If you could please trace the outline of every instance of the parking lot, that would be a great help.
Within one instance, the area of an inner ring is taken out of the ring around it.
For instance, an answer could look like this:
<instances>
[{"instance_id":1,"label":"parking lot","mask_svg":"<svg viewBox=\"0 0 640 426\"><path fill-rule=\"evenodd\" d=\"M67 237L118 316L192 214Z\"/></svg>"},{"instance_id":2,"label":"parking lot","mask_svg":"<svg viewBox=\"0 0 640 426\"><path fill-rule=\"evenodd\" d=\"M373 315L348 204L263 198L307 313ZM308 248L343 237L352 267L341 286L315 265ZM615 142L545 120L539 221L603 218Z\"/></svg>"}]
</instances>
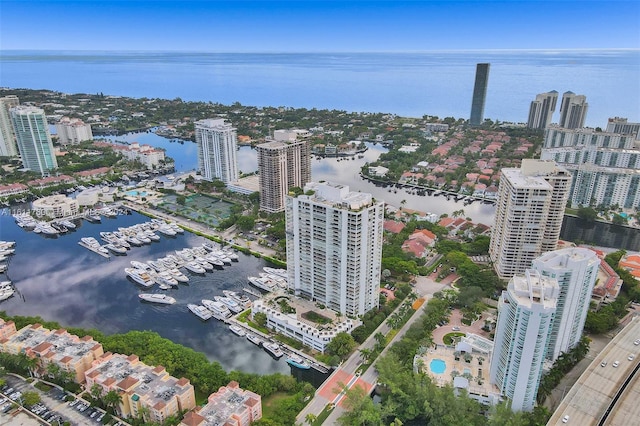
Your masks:
<instances>
[{"instance_id":1,"label":"parking lot","mask_svg":"<svg viewBox=\"0 0 640 426\"><path fill-rule=\"evenodd\" d=\"M22 403L21 396L26 392L35 392L39 394L41 399L40 403L28 408L33 414L32 419L37 422L25 423L21 422L20 424L61 424L68 422L72 425L95 425L102 424L106 414L103 410L92 406L87 402L61 390L56 387L51 387L50 391L44 392L36 388L32 384L13 376L5 376L6 384L0 391L0 401L7 397L7 401L0 403L0 425L6 425L16 424L11 405L7 405L10 399L18 403ZM121 426L125 424L114 420L109 424ZM35 420L39 418L39 422Z\"/></svg>"}]
</instances>

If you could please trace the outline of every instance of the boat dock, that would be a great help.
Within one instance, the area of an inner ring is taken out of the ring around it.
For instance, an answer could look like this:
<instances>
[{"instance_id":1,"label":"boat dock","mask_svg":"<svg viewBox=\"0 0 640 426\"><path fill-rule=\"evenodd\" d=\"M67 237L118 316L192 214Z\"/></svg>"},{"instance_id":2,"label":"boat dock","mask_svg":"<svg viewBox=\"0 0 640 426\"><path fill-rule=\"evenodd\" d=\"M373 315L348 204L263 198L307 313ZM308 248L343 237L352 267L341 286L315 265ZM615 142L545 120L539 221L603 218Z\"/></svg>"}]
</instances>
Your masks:
<instances>
[{"instance_id":1,"label":"boat dock","mask_svg":"<svg viewBox=\"0 0 640 426\"><path fill-rule=\"evenodd\" d=\"M90 246L81 241L79 241L78 244L87 249L106 258L110 258L110 255L107 253L100 252L97 248L93 247Z\"/></svg>"}]
</instances>

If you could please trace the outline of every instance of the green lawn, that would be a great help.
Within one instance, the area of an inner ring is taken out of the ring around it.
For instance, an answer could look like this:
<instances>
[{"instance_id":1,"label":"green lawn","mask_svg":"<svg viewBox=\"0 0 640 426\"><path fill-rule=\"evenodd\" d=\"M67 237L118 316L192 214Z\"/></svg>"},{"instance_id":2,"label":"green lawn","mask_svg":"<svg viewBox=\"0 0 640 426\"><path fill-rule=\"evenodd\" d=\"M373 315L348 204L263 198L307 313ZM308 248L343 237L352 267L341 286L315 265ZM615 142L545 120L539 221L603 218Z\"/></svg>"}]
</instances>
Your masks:
<instances>
[{"instance_id":1,"label":"green lawn","mask_svg":"<svg viewBox=\"0 0 640 426\"><path fill-rule=\"evenodd\" d=\"M449 333L444 336L443 337L443 341L445 345L451 345L453 342L453 338L465 336L465 333L453 332L454 333Z\"/></svg>"},{"instance_id":2,"label":"green lawn","mask_svg":"<svg viewBox=\"0 0 640 426\"><path fill-rule=\"evenodd\" d=\"M283 392L277 392L262 400L263 416L269 418L273 419L275 408L284 400L291 396Z\"/></svg>"}]
</instances>

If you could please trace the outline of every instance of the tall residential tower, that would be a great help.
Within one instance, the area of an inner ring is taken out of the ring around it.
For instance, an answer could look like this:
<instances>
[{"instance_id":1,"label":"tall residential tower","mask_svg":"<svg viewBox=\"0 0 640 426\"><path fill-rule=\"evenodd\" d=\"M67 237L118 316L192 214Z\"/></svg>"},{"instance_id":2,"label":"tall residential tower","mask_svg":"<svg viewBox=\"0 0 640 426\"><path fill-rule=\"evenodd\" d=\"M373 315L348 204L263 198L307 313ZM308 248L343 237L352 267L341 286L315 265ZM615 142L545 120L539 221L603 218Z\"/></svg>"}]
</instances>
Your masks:
<instances>
[{"instance_id":1,"label":"tall residential tower","mask_svg":"<svg viewBox=\"0 0 640 426\"><path fill-rule=\"evenodd\" d=\"M39 108L28 106L18 106L11 109L10 112L16 137L18 147L24 168L41 173L42 176L47 176L58 167L50 134L45 114L43 110Z\"/></svg>"},{"instance_id":2,"label":"tall residential tower","mask_svg":"<svg viewBox=\"0 0 640 426\"><path fill-rule=\"evenodd\" d=\"M238 180L237 151L237 143L236 130L231 124L225 123L225 119L206 119L195 122L195 136L198 149L198 167L203 179L210 181L218 179L227 184Z\"/></svg>"},{"instance_id":3,"label":"tall residential tower","mask_svg":"<svg viewBox=\"0 0 640 426\"><path fill-rule=\"evenodd\" d=\"M528 270L522 275L513 276L498 302L498 316L495 334L494 349L491 360L490 373L490 381L498 387L503 395L511 399L511 410L516 411L531 411L534 407L540 380L552 323L556 311L559 289L556 280L540 275L537 271Z\"/></svg>"},{"instance_id":4,"label":"tall residential tower","mask_svg":"<svg viewBox=\"0 0 640 426\"><path fill-rule=\"evenodd\" d=\"M496 208L495 224L492 228L489 253L497 274L502 279L509 279L515 275L521 275L531 266L531 262L543 253L556 249L560 233L571 182L571 175L566 169L557 166L555 162L530 159L524 159L520 168L502 168Z\"/></svg>"},{"instance_id":5,"label":"tall residential tower","mask_svg":"<svg viewBox=\"0 0 640 426\"><path fill-rule=\"evenodd\" d=\"M305 195L288 196L286 200L286 232L288 279L289 287L298 295L322 304L344 315L359 316L378 306L379 300L378 290L380 285L384 211L384 203L373 198L371 194L350 191L348 186L311 182L304 187Z\"/></svg>"},{"instance_id":6,"label":"tall residential tower","mask_svg":"<svg viewBox=\"0 0 640 426\"><path fill-rule=\"evenodd\" d=\"M560 109L560 115L559 126L563 128L572 129L584 127L588 105L586 101L586 96L582 95L577 95L570 91L563 93Z\"/></svg>"},{"instance_id":7,"label":"tall residential tower","mask_svg":"<svg viewBox=\"0 0 640 426\"><path fill-rule=\"evenodd\" d=\"M558 96L558 92L554 90L553 91L537 95L534 101L531 102L527 126L528 128L537 129L543 129L549 126L554 110L555 112Z\"/></svg>"},{"instance_id":8,"label":"tall residential tower","mask_svg":"<svg viewBox=\"0 0 640 426\"><path fill-rule=\"evenodd\" d=\"M293 187L303 188L311 179L310 147L307 140L290 142L278 141L270 141L257 146L257 153L260 187L260 210L270 213L284 212L285 204L285 199L289 191Z\"/></svg>"},{"instance_id":9,"label":"tall residential tower","mask_svg":"<svg viewBox=\"0 0 640 426\"><path fill-rule=\"evenodd\" d=\"M548 252L533 261L532 269L537 271L542 275L558 281L559 291L557 309L554 318L547 350L547 359L554 362L561 353L565 353L575 347L580 342L590 303L592 291L597 277L600 261L595 252L585 248L568 248Z\"/></svg>"},{"instance_id":10,"label":"tall residential tower","mask_svg":"<svg viewBox=\"0 0 640 426\"><path fill-rule=\"evenodd\" d=\"M484 111L488 82L490 63L480 63L477 64L471 110L470 119L470 124L473 126L478 126L483 123Z\"/></svg>"},{"instance_id":11,"label":"tall residential tower","mask_svg":"<svg viewBox=\"0 0 640 426\"><path fill-rule=\"evenodd\" d=\"M13 127L10 111L10 109L19 105L19 100L17 96L13 95L0 97L0 157L15 157L18 155L18 151L15 133Z\"/></svg>"}]
</instances>

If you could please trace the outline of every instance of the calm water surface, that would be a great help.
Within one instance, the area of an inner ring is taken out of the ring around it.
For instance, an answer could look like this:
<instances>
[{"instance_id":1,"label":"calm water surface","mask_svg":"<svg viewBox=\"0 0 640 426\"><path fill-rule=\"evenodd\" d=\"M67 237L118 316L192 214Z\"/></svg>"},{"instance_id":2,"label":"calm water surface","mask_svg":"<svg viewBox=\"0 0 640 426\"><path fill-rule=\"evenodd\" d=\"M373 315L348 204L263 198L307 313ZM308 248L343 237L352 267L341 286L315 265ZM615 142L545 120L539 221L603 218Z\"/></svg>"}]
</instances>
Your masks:
<instances>
[{"instance_id":1,"label":"calm water surface","mask_svg":"<svg viewBox=\"0 0 640 426\"><path fill-rule=\"evenodd\" d=\"M136 213L103 220L99 225L83 221L76 231L54 238L46 238L19 228L6 210L0 218L0 240L17 241L15 255L11 257L7 276L14 282L19 295L1 303L0 308L11 315L39 315L48 320L57 321L63 325L98 329L106 333L117 333L132 330L152 330L171 340L205 353L209 359L219 361L224 368L258 373L289 372L290 368L283 359L276 361L263 350L230 332L225 324L212 319L204 323L187 309L187 303L200 303L200 299L212 299L226 289L239 291L248 285L247 277L258 273L266 264L263 260L239 253L240 261L202 276L190 275L190 283L165 292L177 299L175 305L159 305L140 302L137 295L142 292L160 292L157 288L143 290L127 278L123 270L131 260L146 261L162 257L184 247L198 246L206 240L189 232L171 239L163 236L159 242L131 249L126 256L112 256L106 259L78 245L81 237L90 236L100 239L99 232L109 231L149 220Z\"/></svg>"}]
</instances>

